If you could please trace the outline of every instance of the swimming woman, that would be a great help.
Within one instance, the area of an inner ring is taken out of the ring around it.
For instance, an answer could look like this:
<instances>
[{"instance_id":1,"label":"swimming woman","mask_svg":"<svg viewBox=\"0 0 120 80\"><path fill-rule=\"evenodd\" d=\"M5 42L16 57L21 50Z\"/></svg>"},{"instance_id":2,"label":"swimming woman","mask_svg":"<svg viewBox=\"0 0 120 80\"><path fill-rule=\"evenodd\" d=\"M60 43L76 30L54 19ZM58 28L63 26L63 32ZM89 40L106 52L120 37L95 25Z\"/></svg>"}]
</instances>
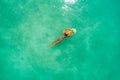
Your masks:
<instances>
[{"instance_id":1,"label":"swimming woman","mask_svg":"<svg viewBox=\"0 0 120 80\"><path fill-rule=\"evenodd\" d=\"M53 47L54 46L58 43L62 41L63 39L71 36L75 33L76 33L76 29L72 28L69 28L64 30L62 35L50 44L49 47Z\"/></svg>"}]
</instances>

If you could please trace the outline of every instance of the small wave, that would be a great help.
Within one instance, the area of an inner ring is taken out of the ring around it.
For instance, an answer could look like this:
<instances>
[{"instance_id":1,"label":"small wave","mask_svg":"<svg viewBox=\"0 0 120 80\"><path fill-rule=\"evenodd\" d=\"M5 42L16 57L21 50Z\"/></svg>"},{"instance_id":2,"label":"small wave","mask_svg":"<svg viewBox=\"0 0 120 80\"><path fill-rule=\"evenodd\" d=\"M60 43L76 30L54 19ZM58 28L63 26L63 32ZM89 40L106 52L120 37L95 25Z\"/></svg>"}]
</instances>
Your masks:
<instances>
[{"instance_id":1,"label":"small wave","mask_svg":"<svg viewBox=\"0 0 120 80\"><path fill-rule=\"evenodd\" d=\"M77 0L64 0L65 3L70 4L74 4Z\"/></svg>"}]
</instances>

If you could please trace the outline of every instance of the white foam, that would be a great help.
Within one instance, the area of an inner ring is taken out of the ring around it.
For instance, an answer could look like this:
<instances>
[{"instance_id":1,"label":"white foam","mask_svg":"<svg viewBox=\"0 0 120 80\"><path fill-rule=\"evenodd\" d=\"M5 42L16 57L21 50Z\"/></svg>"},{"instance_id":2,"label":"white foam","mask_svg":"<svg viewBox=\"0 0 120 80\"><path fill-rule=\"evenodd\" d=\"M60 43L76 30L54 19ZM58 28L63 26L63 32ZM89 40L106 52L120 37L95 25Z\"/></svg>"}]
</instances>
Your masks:
<instances>
[{"instance_id":1,"label":"white foam","mask_svg":"<svg viewBox=\"0 0 120 80\"><path fill-rule=\"evenodd\" d=\"M75 28L72 28L73 32L76 33L77 32Z\"/></svg>"},{"instance_id":2,"label":"white foam","mask_svg":"<svg viewBox=\"0 0 120 80\"><path fill-rule=\"evenodd\" d=\"M74 4L77 0L64 0L65 3L70 4Z\"/></svg>"}]
</instances>

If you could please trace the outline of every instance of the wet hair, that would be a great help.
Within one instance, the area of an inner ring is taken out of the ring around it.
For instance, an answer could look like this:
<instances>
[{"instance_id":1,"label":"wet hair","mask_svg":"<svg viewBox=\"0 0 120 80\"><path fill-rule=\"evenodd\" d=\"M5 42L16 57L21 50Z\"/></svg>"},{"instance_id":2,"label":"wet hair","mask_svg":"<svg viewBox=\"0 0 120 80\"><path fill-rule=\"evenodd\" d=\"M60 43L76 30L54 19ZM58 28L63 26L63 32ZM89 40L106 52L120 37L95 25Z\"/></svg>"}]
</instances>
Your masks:
<instances>
[{"instance_id":1,"label":"wet hair","mask_svg":"<svg viewBox=\"0 0 120 80\"><path fill-rule=\"evenodd\" d=\"M64 33L65 36L68 36L68 34Z\"/></svg>"}]
</instances>

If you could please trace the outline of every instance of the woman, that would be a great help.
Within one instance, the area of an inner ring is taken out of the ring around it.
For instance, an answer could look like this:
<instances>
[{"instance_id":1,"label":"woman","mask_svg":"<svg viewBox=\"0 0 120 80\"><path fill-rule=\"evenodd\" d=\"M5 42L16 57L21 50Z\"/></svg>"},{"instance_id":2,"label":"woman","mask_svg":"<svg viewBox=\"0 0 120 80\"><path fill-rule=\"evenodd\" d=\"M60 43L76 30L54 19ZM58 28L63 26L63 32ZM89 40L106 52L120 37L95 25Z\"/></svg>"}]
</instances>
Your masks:
<instances>
[{"instance_id":1,"label":"woman","mask_svg":"<svg viewBox=\"0 0 120 80\"><path fill-rule=\"evenodd\" d=\"M72 28L68 28L70 29L66 29L64 30L62 35L50 44L49 47L52 47L63 40L63 39L71 36L75 33L76 33L76 29Z\"/></svg>"}]
</instances>

